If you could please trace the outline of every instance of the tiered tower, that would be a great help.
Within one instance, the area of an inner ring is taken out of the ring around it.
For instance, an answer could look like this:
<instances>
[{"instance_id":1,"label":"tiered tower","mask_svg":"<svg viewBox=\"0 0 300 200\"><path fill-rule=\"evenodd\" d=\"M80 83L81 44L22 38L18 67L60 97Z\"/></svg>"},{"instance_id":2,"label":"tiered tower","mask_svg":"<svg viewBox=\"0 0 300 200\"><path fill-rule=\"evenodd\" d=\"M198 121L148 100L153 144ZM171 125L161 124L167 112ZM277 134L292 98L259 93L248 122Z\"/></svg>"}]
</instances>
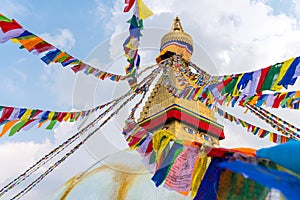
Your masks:
<instances>
[{"instance_id":1,"label":"tiered tower","mask_svg":"<svg viewBox=\"0 0 300 200\"><path fill-rule=\"evenodd\" d=\"M105 160L103 165L90 171L83 176L80 174L70 179L56 195L58 199L74 199L72 198L92 199L96 197L103 199L118 199L122 200L129 199L168 199L191 200L192 196L185 196L162 187L156 188L151 180L152 175L141 162L139 155L121 151ZM224 139L223 127L216 122L213 112L202 103L198 101L188 100L173 96L167 89L163 83L164 74L155 86L143 108L138 121L141 126L153 132L157 130L166 129L174 134L176 140L182 140L195 141L212 145L218 145L220 139ZM182 26L178 17L174 21L170 31L162 39L160 53L156 60L158 64L163 60L179 55L185 64L181 67L188 67L193 50L193 42L191 36L184 32ZM167 64L170 69L168 73L168 77L171 83L178 89L184 88L177 80L177 73L175 64L172 61ZM186 77L190 85L198 87ZM204 162L206 167L209 164Z\"/></svg>"},{"instance_id":2,"label":"tiered tower","mask_svg":"<svg viewBox=\"0 0 300 200\"><path fill-rule=\"evenodd\" d=\"M166 129L172 132L178 140L195 140L201 142L209 142L213 144L218 144L220 139L224 139L223 126L217 123L212 110L207 107L201 102L176 97L169 93L167 89L162 82L164 77L162 76L151 93L140 115L139 122L141 126L148 128L146 129L155 130ZM160 55L156 59L158 63L165 59L173 57L175 55L179 55L183 62L184 67L188 67L193 50L193 41L191 36L184 32L179 18L176 17L170 31L161 39ZM183 86L177 80L178 71L176 71L176 67L171 60L168 67L172 68L171 73L168 73L168 77L173 86L179 89L183 89ZM197 86L187 77L185 77L190 85Z\"/></svg>"}]
</instances>

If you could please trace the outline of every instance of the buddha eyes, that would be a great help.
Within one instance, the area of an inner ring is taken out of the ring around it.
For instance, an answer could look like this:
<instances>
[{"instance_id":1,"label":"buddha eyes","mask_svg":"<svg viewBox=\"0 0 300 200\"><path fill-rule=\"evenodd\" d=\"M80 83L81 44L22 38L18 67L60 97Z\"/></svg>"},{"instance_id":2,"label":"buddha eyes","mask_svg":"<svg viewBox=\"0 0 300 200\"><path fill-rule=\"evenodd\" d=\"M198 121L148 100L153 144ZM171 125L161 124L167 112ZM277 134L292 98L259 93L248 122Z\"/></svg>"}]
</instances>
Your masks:
<instances>
[{"instance_id":1,"label":"buddha eyes","mask_svg":"<svg viewBox=\"0 0 300 200\"><path fill-rule=\"evenodd\" d=\"M210 137L206 135L202 135L203 139L207 141L210 141L212 139Z\"/></svg>"},{"instance_id":2,"label":"buddha eyes","mask_svg":"<svg viewBox=\"0 0 300 200\"><path fill-rule=\"evenodd\" d=\"M188 127L184 127L184 129L187 133L191 134L195 134L197 132L192 128Z\"/></svg>"},{"instance_id":3,"label":"buddha eyes","mask_svg":"<svg viewBox=\"0 0 300 200\"><path fill-rule=\"evenodd\" d=\"M197 138L198 136L198 140L200 139L199 136L203 138L203 140L208 141L213 141L213 139L209 136L207 134L200 132L202 133L198 133L198 135L197 132L194 128L192 128L187 126L183 126L183 128L188 134L195 135L193 134L197 134ZM169 128L170 127L166 126L161 129L163 130L168 130Z\"/></svg>"}]
</instances>

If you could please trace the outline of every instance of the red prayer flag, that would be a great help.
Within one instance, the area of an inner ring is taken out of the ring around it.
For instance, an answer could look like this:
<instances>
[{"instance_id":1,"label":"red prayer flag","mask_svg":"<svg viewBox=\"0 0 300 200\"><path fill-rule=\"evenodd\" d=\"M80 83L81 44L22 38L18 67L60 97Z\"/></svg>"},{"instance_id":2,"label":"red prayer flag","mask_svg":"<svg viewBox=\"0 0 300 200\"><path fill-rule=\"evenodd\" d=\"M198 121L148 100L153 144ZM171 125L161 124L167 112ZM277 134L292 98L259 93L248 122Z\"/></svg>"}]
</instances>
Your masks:
<instances>
[{"instance_id":1,"label":"red prayer flag","mask_svg":"<svg viewBox=\"0 0 300 200\"><path fill-rule=\"evenodd\" d=\"M129 12L130 11L132 7L135 2L135 0L125 0L125 4L127 4L125 8L124 7L124 12Z\"/></svg>"},{"instance_id":2,"label":"red prayer flag","mask_svg":"<svg viewBox=\"0 0 300 200\"><path fill-rule=\"evenodd\" d=\"M14 20L11 21L13 22L0 21L0 28L2 29L3 33L5 33L11 30L18 29L23 29L23 27Z\"/></svg>"},{"instance_id":3,"label":"red prayer flag","mask_svg":"<svg viewBox=\"0 0 300 200\"><path fill-rule=\"evenodd\" d=\"M268 73L271 67L271 66L268 67L263 69L262 68L260 77L256 90L256 92L261 92L260 90Z\"/></svg>"},{"instance_id":4,"label":"red prayer flag","mask_svg":"<svg viewBox=\"0 0 300 200\"><path fill-rule=\"evenodd\" d=\"M14 110L14 108L12 107L5 107L2 112L2 115L0 119L0 123L4 122L7 118L8 119Z\"/></svg>"},{"instance_id":5,"label":"red prayer flag","mask_svg":"<svg viewBox=\"0 0 300 200\"><path fill-rule=\"evenodd\" d=\"M83 63L76 65L70 68L76 73L79 71L85 70L84 69L89 67L87 64Z\"/></svg>"},{"instance_id":6,"label":"red prayer flag","mask_svg":"<svg viewBox=\"0 0 300 200\"><path fill-rule=\"evenodd\" d=\"M55 49L56 48L52 45L44 41L45 42L42 42L34 46L30 51L35 50L36 50L38 54L42 53L43 52Z\"/></svg>"}]
</instances>

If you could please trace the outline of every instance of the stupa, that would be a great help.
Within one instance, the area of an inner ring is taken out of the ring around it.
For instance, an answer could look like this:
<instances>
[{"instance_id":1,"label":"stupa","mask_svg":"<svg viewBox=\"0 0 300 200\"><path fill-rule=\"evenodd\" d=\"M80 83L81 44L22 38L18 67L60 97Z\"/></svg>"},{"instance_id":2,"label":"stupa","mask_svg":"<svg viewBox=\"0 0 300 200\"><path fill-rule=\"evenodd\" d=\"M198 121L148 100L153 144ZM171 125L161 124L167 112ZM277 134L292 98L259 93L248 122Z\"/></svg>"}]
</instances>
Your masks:
<instances>
[{"instance_id":1,"label":"stupa","mask_svg":"<svg viewBox=\"0 0 300 200\"><path fill-rule=\"evenodd\" d=\"M177 89L183 89L184 85L178 78L179 70L183 68L188 69L193 51L193 41L191 36L184 32L179 18L176 17L170 31L161 38L160 53L155 60L159 64L164 63L164 60L169 59L168 67L173 69L162 74L143 107L138 120L138 124L148 131L155 132L159 130L166 130L174 134L176 140L181 140L193 142L197 142L202 144L206 143L213 146L218 146L219 140L224 138L223 126L217 123L216 119L212 110L199 101L192 101L177 97L168 92L168 88L162 82L167 78ZM122 151L109 157L100 163L101 167L96 167L84 174L80 174L72 178L54 195L54 199L138 199L192 199L191 195L186 196L162 187L157 188L151 180L152 175L144 165L139 155L128 151ZM206 157L201 164L204 171L209 164L210 159ZM177 62L175 57L180 58L181 63ZM190 84L195 84L186 77Z\"/></svg>"}]
</instances>

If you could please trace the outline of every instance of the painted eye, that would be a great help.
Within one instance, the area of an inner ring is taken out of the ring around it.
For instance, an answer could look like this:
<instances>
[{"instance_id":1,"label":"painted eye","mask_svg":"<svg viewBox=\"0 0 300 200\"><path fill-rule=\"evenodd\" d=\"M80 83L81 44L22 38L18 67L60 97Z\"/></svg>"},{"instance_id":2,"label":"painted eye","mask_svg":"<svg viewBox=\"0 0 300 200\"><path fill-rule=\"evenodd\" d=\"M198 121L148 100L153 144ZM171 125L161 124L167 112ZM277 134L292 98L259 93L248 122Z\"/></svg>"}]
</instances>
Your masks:
<instances>
[{"instance_id":1,"label":"painted eye","mask_svg":"<svg viewBox=\"0 0 300 200\"><path fill-rule=\"evenodd\" d=\"M190 134L194 134L197 132L195 130L189 127L184 127L185 131Z\"/></svg>"},{"instance_id":2,"label":"painted eye","mask_svg":"<svg viewBox=\"0 0 300 200\"><path fill-rule=\"evenodd\" d=\"M163 127L162 130L168 130L170 128L168 127Z\"/></svg>"},{"instance_id":3,"label":"painted eye","mask_svg":"<svg viewBox=\"0 0 300 200\"><path fill-rule=\"evenodd\" d=\"M210 137L206 135L202 135L203 139L207 141L210 141L212 139Z\"/></svg>"}]
</instances>

